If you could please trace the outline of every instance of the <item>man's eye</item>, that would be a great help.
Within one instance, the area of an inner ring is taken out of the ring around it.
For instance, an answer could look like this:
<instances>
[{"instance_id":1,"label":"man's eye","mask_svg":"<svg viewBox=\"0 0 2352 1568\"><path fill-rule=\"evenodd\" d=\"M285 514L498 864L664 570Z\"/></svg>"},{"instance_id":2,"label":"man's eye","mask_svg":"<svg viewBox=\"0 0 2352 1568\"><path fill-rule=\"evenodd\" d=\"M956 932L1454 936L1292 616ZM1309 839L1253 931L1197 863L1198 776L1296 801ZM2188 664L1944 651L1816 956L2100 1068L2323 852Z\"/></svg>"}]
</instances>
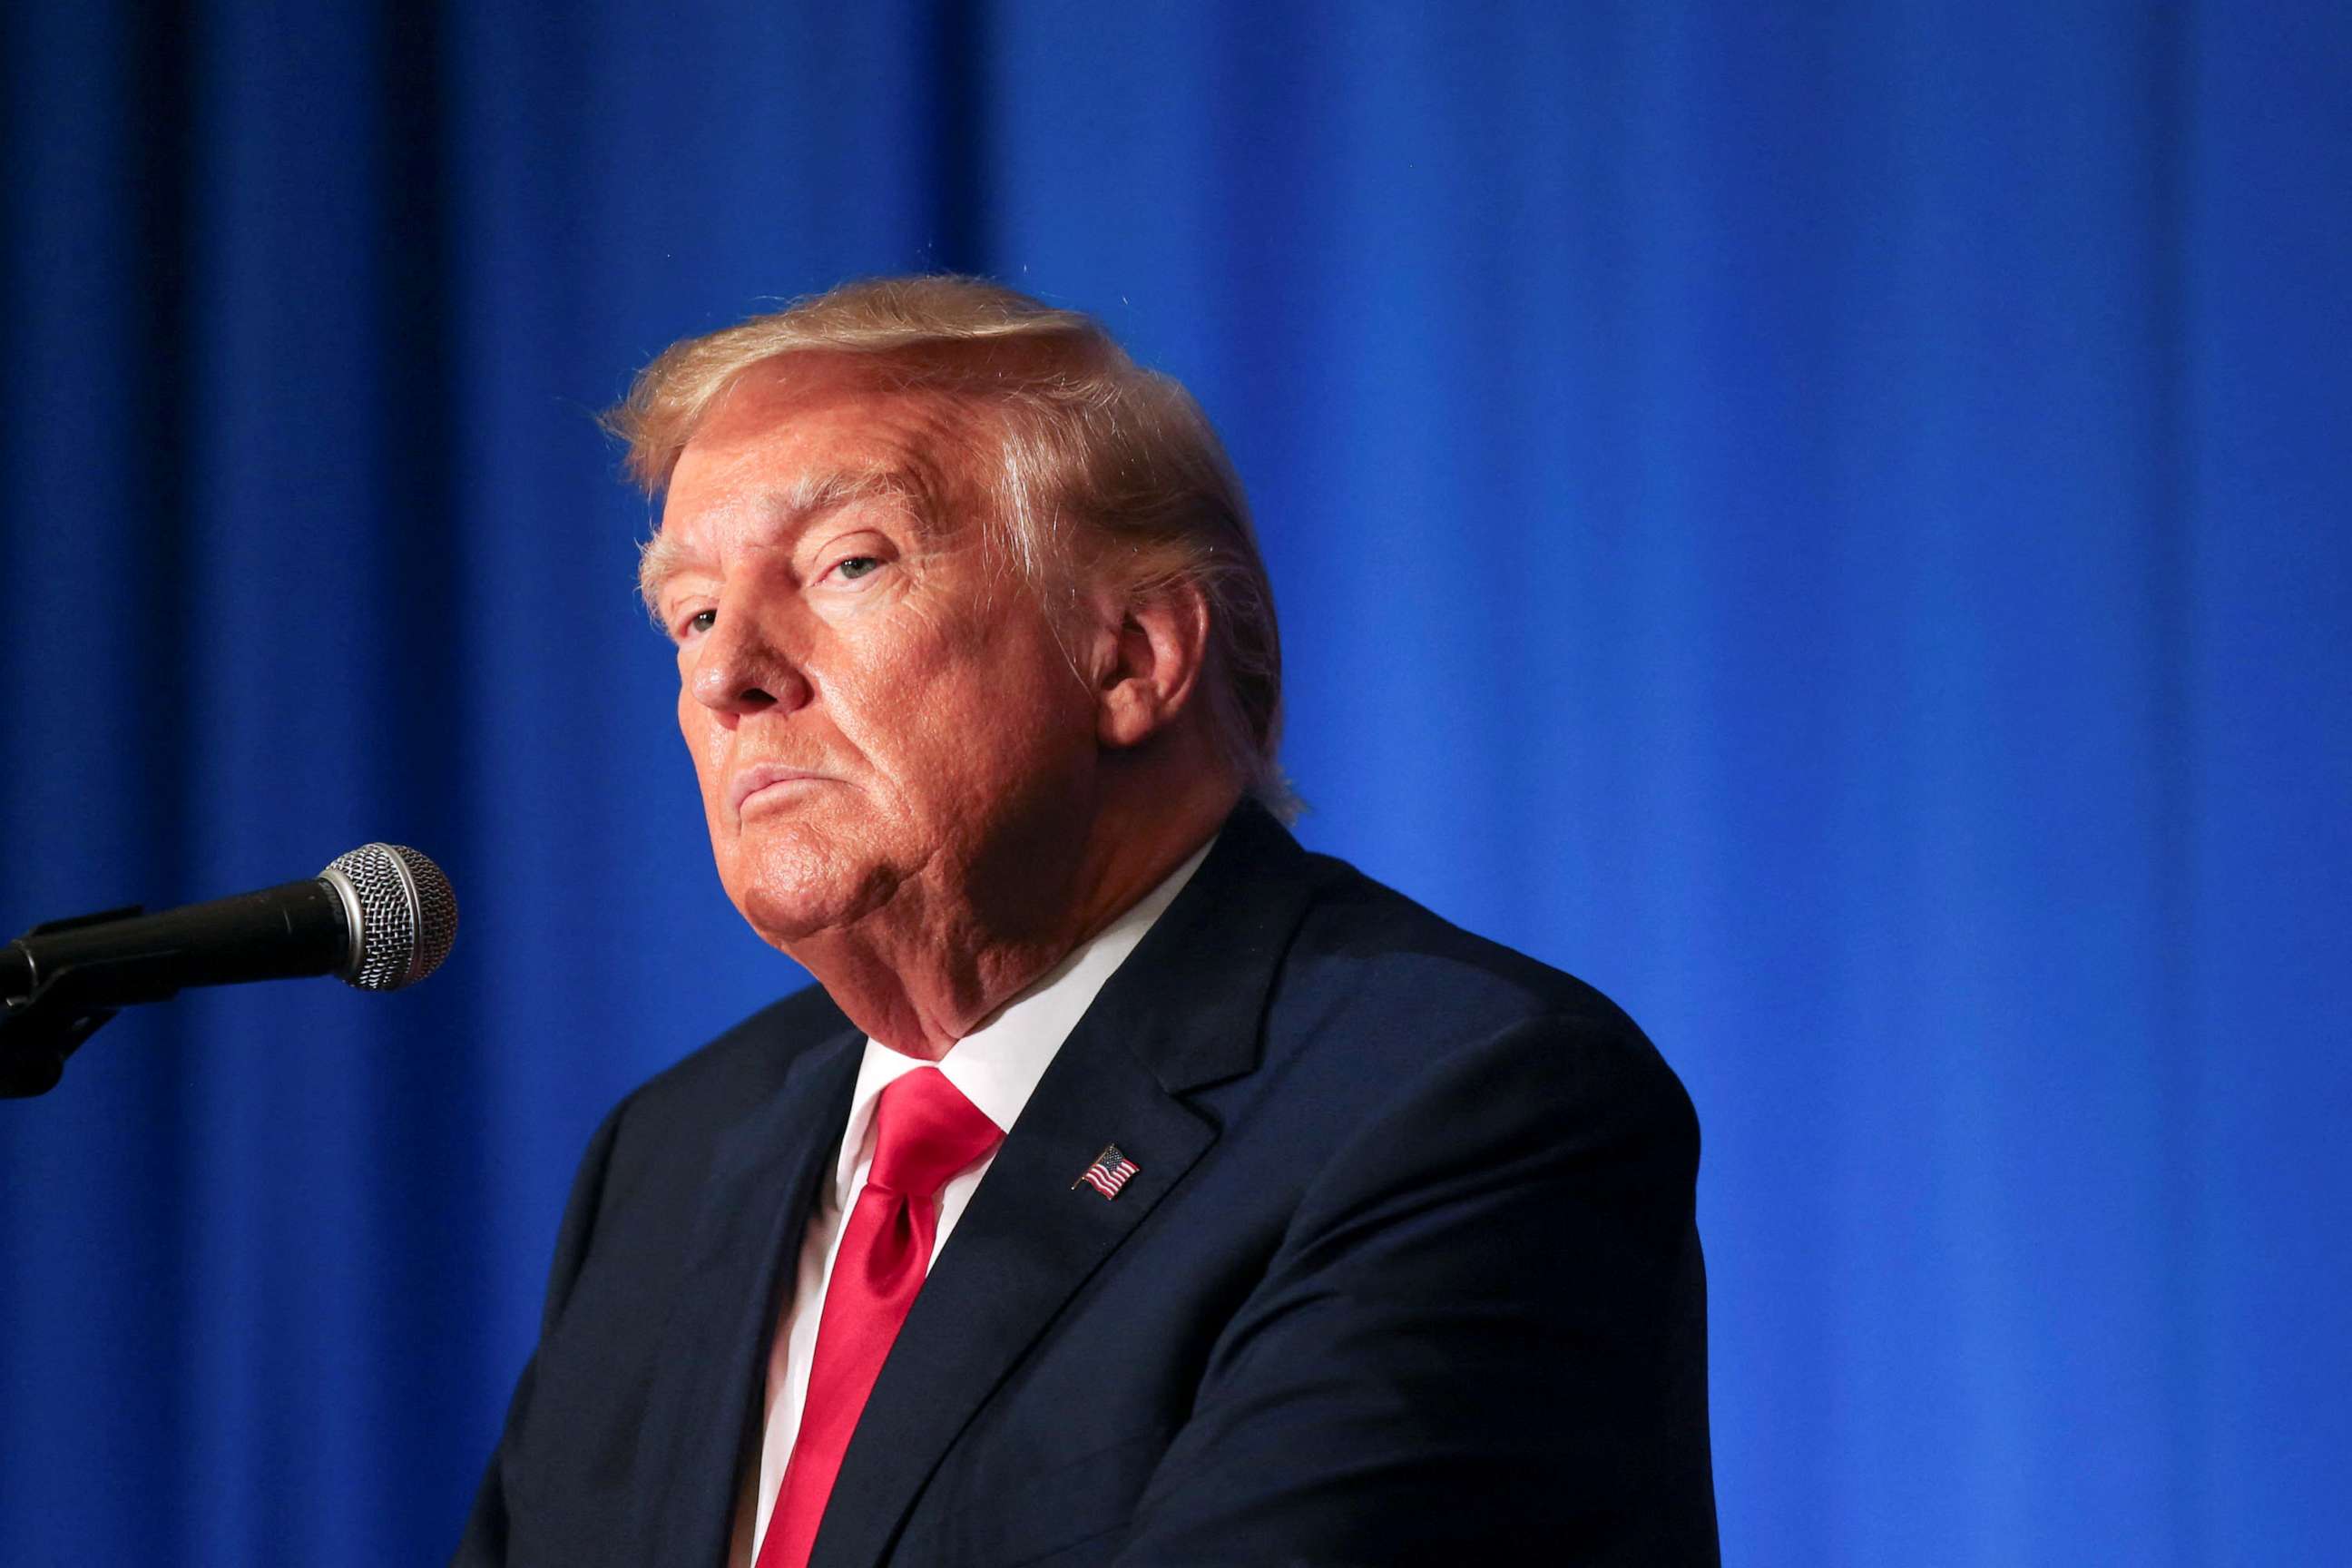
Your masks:
<instances>
[{"instance_id":1,"label":"man's eye","mask_svg":"<svg viewBox=\"0 0 2352 1568\"><path fill-rule=\"evenodd\" d=\"M865 556L848 557L836 564L835 571L845 579L853 580L864 577L878 568L882 563L878 558Z\"/></svg>"},{"instance_id":2,"label":"man's eye","mask_svg":"<svg viewBox=\"0 0 2352 1568\"><path fill-rule=\"evenodd\" d=\"M697 612L684 622L684 630L688 633L700 633L709 631L715 623L716 610L707 608Z\"/></svg>"}]
</instances>

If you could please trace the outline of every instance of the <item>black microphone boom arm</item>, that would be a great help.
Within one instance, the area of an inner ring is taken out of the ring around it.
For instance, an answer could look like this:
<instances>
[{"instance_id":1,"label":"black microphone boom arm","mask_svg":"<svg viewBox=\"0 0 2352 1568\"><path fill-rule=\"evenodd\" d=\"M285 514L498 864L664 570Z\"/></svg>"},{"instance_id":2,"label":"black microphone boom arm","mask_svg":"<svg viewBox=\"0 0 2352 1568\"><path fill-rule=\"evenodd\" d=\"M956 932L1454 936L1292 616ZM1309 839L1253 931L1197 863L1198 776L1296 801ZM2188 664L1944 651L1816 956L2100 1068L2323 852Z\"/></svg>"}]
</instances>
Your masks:
<instances>
[{"instance_id":1,"label":"black microphone boom arm","mask_svg":"<svg viewBox=\"0 0 2352 1568\"><path fill-rule=\"evenodd\" d=\"M29 960L20 941L0 951L0 1000L6 1007L0 1015L0 1098L30 1098L47 1093L60 1080L66 1060L118 1011L111 1007L77 1006L62 973L52 974L47 982L31 982ZM25 934L28 937L62 932L138 916L144 906L132 905L37 925Z\"/></svg>"}]
</instances>

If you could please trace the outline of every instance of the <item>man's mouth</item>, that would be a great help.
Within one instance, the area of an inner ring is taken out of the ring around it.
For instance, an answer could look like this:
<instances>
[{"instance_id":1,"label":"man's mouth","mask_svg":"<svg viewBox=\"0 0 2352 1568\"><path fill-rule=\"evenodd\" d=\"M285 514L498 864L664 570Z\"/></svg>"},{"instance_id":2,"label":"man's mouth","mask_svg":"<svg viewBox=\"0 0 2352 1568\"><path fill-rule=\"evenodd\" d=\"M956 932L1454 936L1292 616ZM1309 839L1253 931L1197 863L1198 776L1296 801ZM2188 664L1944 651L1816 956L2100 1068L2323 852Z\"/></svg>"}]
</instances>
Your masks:
<instances>
[{"instance_id":1,"label":"man's mouth","mask_svg":"<svg viewBox=\"0 0 2352 1568\"><path fill-rule=\"evenodd\" d=\"M757 799L780 800L805 785L827 781L827 776L807 769L770 763L754 764L739 771L730 782L729 795L731 812L740 819L748 805Z\"/></svg>"}]
</instances>

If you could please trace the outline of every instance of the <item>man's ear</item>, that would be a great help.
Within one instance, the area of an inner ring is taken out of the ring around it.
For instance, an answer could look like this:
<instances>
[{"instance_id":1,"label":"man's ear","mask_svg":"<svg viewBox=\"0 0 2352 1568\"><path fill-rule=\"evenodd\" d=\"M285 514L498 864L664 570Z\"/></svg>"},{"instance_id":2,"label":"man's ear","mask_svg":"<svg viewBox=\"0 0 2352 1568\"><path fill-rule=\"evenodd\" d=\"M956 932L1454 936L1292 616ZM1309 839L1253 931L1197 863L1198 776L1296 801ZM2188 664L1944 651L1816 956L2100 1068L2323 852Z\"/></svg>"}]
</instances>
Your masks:
<instances>
[{"instance_id":1,"label":"man's ear","mask_svg":"<svg viewBox=\"0 0 2352 1568\"><path fill-rule=\"evenodd\" d=\"M1196 582L1182 578L1134 592L1106 606L1104 667L1097 683L1097 734L1104 746L1123 749L1139 745L1168 726L1191 702L1207 657L1210 620L1206 597ZM1115 631L1109 624L1109 614L1118 617Z\"/></svg>"}]
</instances>

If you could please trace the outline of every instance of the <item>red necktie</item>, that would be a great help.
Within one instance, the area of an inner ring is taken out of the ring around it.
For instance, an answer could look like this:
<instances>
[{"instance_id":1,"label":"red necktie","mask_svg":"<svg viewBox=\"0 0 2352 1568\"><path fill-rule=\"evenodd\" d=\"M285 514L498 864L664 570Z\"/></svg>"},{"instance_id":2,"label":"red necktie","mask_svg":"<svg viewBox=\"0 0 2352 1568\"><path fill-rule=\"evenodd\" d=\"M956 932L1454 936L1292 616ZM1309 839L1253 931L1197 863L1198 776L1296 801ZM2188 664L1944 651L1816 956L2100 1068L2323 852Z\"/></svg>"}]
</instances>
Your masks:
<instances>
[{"instance_id":1,"label":"red necktie","mask_svg":"<svg viewBox=\"0 0 2352 1568\"><path fill-rule=\"evenodd\" d=\"M755 1568L804 1568L847 1443L893 1341L925 1279L937 1228L939 1191L950 1178L992 1150L1004 1134L936 1068L928 1067L903 1075L882 1090L876 1111L876 1152L864 1187L851 1212L825 1294L803 1417Z\"/></svg>"}]
</instances>

